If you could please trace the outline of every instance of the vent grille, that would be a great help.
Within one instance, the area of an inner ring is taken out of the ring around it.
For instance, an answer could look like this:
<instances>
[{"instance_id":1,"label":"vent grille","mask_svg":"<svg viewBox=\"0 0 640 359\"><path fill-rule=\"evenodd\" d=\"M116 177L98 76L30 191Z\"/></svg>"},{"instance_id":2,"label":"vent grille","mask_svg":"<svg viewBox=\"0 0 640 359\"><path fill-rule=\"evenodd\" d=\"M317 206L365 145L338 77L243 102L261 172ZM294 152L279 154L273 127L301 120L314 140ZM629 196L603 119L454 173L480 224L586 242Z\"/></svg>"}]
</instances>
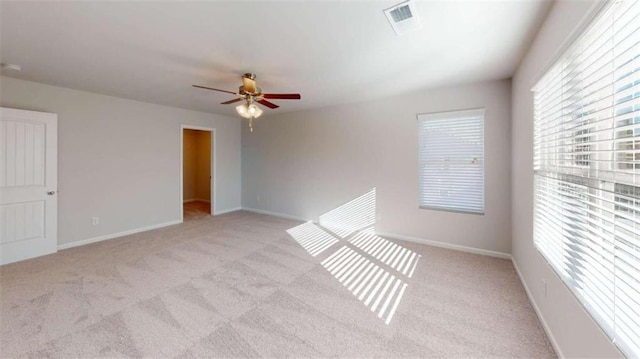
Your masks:
<instances>
[{"instance_id":1,"label":"vent grille","mask_svg":"<svg viewBox=\"0 0 640 359\"><path fill-rule=\"evenodd\" d=\"M418 18L414 0L408 0L383 11L397 36L401 35L421 28L421 24Z\"/></svg>"},{"instance_id":2,"label":"vent grille","mask_svg":"<svg viewBox=\"0 0 640 359\"><path fill-rule=\"evenodd\" d=\"M394 22L399 22L413 17L412 13L409 6L405 5L406 6L399 7L394 9L390 11L390 14Z\"/></svg>"}]
</instances>

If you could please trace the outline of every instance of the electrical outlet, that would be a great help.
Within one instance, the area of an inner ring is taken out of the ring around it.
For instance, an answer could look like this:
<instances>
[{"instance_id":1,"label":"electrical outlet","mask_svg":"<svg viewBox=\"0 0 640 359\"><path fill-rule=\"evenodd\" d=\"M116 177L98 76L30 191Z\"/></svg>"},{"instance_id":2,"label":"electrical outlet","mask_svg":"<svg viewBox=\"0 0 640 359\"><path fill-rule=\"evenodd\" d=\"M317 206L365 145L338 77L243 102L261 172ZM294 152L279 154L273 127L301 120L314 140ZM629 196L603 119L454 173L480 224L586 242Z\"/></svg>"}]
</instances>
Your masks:
<instances>
[{"instance_id":1,"label":"electrical outlet","mask_svg":"<svg viewBox=\"0 0 640 359\"><path fill-rule=\"evenodd\" d=\"M99 217L92 217L92 225L98 225L99 223Z\"/></svg>"}]
</instances>

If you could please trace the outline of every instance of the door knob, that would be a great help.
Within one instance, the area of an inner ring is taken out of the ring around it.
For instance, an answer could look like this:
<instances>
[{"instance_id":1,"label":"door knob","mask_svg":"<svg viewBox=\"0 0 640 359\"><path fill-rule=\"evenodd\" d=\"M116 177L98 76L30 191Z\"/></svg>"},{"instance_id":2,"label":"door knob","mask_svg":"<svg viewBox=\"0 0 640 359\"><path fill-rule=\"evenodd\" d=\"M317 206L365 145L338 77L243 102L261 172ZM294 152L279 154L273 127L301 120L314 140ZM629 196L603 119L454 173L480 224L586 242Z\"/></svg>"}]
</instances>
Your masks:
<instances>
[{"instance_id":1,"label":"door knob","mask_svg":"<svg viewBox=\"0 0 640 359\"><path fill-rule=\"evenodd\" d=\"M47 195L51 195L50 196L55 194L55 191L49 191L48 190Z\"/></svg>"}]
</instances>

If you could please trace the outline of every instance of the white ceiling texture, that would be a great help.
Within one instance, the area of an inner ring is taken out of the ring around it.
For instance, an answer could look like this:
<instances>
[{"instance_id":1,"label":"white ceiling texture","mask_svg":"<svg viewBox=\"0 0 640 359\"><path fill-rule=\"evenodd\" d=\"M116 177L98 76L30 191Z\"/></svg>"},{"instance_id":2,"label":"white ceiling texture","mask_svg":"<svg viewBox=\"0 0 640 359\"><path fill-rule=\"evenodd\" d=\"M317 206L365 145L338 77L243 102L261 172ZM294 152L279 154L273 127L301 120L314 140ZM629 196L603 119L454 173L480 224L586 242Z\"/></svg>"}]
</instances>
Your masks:
<instances>
[{"instance_id":1,"label":"white ceiling texture","mask_svg":"<svg viewBox=\"0 0 640 359\"><path fill-rule=\"evenodd\" d=\"M422 29L397 37L382 11L401 1L286 1L114 2L110 1L64 2L0 2L0 62L22 65L22 72L3 70L2 75L70 88L142 101L220 114L234 114L233 105L220 105L234 95L191 88L192 83L235 91L241 83L240 76L246 72L256 73L258 85L267 93L302 93L301 101L273 100L281 107L268 113L280 113L376 99L447 85L510 78L529 43L550 7L550 1L417 1L416 6Z\"/></svg>"}]
</instances>

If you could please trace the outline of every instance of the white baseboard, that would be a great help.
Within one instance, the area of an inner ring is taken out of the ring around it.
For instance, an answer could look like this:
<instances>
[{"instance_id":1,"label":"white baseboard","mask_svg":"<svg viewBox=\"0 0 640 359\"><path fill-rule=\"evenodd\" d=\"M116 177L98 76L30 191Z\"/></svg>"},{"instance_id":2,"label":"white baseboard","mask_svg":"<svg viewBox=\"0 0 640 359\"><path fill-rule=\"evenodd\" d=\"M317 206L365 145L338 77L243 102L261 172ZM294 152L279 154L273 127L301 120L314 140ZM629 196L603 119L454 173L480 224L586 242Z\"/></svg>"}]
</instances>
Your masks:
<instances>
[{"instance_id":1,"label":"white baseboard","mask_svg":"<svg viewBox=\"0 0 640 359\"><path fill-rule=\"evenodd\" d=\"M429 240L421 238L397 234L391 233L382 233L378 232L375 234L385 237L418 243L455 250L477 254L507 259L512 259L511 255L507 253L475 248L442 242ZM242 210L262 214L283 218L307 222L312 220L286 214L251 208L246 207L242 207Z\"/></svg>"},{"instance_id":2,"label":"white baseboard","mask_svg":"<svg viewBox=\"0 0 640 359\"><path fill-rule=\"evenodd\" d=\"M242 207L238 207L234 208L217 211L214 211L216 212L212 215L219 215L228 213L242 210Z\"/></svg>"},{"instance_id":3,"label":"white baseboard","mask_svg":"<svg viewBox=\"0 0 640 359\"><path fill-rule=\"evenodd\" d=\"M257 209L242 207L242 210L246 211L260 214L269 215L282 218L294 220L306 222L311 220L303 218L286 214L268 211Z\"/></svg>"},{"instance_id":4,"label":"white baseboard","mask_svg":"<svg viewBox=\"0 0 640 359\"><path fill-rule=\"evenodd\" d=\"M183 200L183 203L199 202L210 203L210 200L195 198L193 199L191 199Z\"/></svg>"},{"instance_id":5,"label":"white baseboard","mask_svg":"<svg viewBox=\"0 0 640 359\"><path fill-rule=\"evenodd\" d=\"M551 344L559 358L565 358L557 342L544 318L538 306L531 293L527 284L524 279L514 258L512 258L512 262L516 272L523 286L528 297L529 301L532 305L536 314L542 325L547 335L551 342Z\"/></svg>"},{"instance_id":6,"label":"white baseboard","mask_svg":"<svg viewBox=\"0 0 640 359\"><path fill-rule=\"evenodd\" d=\"M106 235L96 237L84 240L76 241L69 243L62 244L57 246L57 249L60 250L81 246L93 243L111 239L133 234L151 230L178 224L183 222L180 220L174 220L172 221L166 222L148 226L142 227Z\"/></svg>"},{"instance_id":7,"label":"white baseboard","mask_svg":"<svg viewBox=\"0 0 640 359\"><path fill-rule=\"evenodd\" d=\"M377 235L384 237L412 242L459 251L495 257L506 259L512 259L511 255L507 253L500 252L470 247L460 245L437 241L429 240L421 238L397 234L391 233L386 233L376 232Z\"/></svg>"}]
</instances>

